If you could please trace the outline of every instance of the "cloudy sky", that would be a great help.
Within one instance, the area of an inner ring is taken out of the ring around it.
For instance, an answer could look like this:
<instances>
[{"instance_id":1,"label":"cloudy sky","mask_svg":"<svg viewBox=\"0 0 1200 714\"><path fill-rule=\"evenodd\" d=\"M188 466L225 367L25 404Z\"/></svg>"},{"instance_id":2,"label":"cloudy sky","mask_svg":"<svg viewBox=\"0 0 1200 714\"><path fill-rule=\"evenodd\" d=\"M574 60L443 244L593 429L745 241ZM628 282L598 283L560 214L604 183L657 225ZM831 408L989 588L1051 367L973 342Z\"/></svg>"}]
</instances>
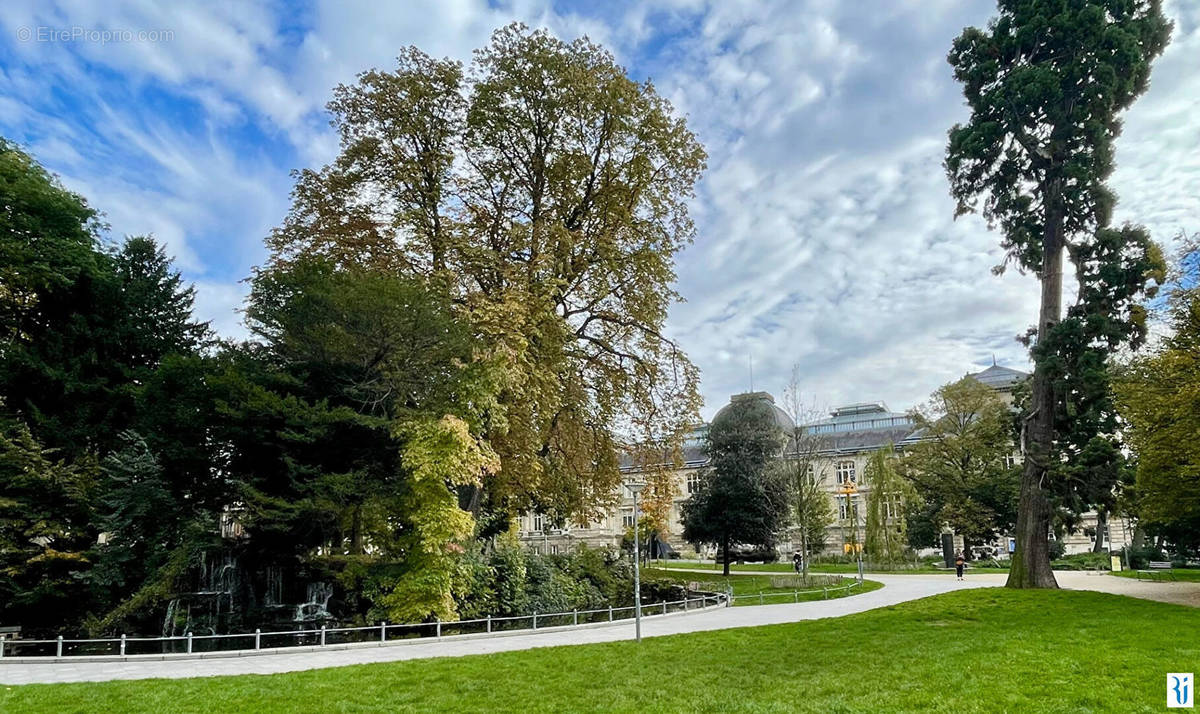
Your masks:
<instances>
[{"instance_id":1,"label":"cloudy sky","mask_svg":"<svg viewBox=\"0 0 1200 714\"><path fill-rule=\"evenodd\" d=\"M883 398L895 410L913 406L940 384L992 363L1026 368L1024 349L1013 340L1035 319L1038 287L1031 276L990 274L1001 257L996 236L975 216L955 220L941 164L947 129L967 116L944 56L963 26L985 24L993 5L979 0L901 0L753 3L658 0L642 3L440 0L389 3L330 0L298 4L188 1L107 3L6 0L0 9L0 134L17 141L106 214L114 235L151 233L166 243L183 271L198 287L197 312L227 336L245 335L237 310L246 290L239 281L266 256L261 240L287 211L290 170L326 164L338 148L323 108L333 86L370 67L389 68L398 49L411 43L434 55L467 60L495 28L516 19L569 39L584 34L609 47L635 79L651 78L705 143L711 159L693 207L698 239L679 259L679 289L688 301L674 309L668 328L702 369L707 418L735 392L753 387L779 393L797 364L806 396L819 406ZM1151 90L1129 112L1117 154L1118 219L1145 223L1160 240L1200 229L1200 1L1167 0L1175 24L1173 43L1154 68Z\"/></svg>"}]
</instances>

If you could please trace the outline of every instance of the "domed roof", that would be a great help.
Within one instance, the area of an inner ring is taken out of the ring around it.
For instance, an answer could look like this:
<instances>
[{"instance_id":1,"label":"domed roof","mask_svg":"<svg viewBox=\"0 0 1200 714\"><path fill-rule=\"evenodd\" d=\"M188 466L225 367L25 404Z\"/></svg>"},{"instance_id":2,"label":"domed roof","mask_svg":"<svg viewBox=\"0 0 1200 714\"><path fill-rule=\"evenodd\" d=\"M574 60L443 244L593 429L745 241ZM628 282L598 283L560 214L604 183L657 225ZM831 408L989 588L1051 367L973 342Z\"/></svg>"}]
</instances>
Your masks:
<instances>
[{"instance_id":1,"label":"domed roof","mask_svg":"<svg viewBox=\"0 0 1200 714\"><path fill-rule=\"evenodd\" d=\"M719 421L728 411L734 403L749 401L762 401L768 403L773 411L776 423L780 428L790 435L795 427L793 420L784 410L775 405L775 401L772 395L762 391L737 394L731 396L730 403L720 409L713 418L712 423Z\"/></svg>"}]
</instances>

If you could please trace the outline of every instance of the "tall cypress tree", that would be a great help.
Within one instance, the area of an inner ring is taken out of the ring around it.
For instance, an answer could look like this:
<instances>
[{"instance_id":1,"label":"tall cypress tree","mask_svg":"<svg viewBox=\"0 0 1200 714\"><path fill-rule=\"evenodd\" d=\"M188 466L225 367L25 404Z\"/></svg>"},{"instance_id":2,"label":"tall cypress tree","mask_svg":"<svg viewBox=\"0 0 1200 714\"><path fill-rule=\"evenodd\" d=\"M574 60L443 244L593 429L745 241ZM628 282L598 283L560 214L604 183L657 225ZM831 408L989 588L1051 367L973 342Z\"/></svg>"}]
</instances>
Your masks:
<instances>
[{"instance_id":1,"label":"tall cypress tree","mask_svg":"<svg viewBox=\"0 0 1200 714\"><path fill-rule=\"evenodd\" d=\"M1108 435L1114 420L1107 382L1108 355L1119 346L1141 342L1145 316L1134 303L1149 277L1162 270L1162 257L1143 229L1109 227L1115 196L1105 183L1113 168L1113 143L1121 128L1119 116L1147 88L1152 60L1163 51L1172 30L1157 0L999 0L999 13L984 30L970 26L956 39L948 58L972 112L968 122L951 128L945 165L959 215L980 208L988 221L1002 231L1007 261L1037 274L1042 287L1038 325L1029 332L1035 369L1021 428L1025 458L1016 533L1018 550L1008 580L1009 587L1057 587L1048 558L1048 537L1056 505L1079 509L1104 492L1088 479L1093 472L1113 474L1114 468L1094 469L1098 460L1109 466L1119 455ZM1075 269L1080 293L1063 320L1063 250Z\"/></svg>"}]
</instances>

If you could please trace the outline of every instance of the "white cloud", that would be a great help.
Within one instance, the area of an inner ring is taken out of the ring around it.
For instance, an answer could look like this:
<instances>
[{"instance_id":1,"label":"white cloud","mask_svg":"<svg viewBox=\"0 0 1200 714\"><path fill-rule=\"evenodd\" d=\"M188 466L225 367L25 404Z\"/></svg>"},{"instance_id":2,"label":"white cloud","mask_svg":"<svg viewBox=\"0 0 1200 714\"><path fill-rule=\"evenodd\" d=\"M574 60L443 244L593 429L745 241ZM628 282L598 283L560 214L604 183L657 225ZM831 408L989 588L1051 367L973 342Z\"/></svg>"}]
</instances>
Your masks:
<instances>
[{"instance_id":1,"label":"white cloud","mask_svg":"<svg viewBox=\"0 0 1200 714\"><path fill-rule=\"evenodd\" d=\"M175 30L171 42L108 45L27 43L13 47L14 65L0 69L0 126L23 133L38 156L107 213L117 233L156 232L198 282L197 313L228 335L246 334L235 311L246 291L237 281L264 257L261 239L286 211L289 169L326 163L337 151L323 108L335 85L370 67L390 67L399 49L410 44L467 62L495 28L517 19L569 38L584 34L606 45L638 77L649 77L686 117L710 152L709 169L692 209L700 234L679 261L680 291L690 301L673 311L668 327L703 370L707 416L749 383L748 357L754 356L756 386L780 393L794 363L800 364L804 390L822 404L882 398L901 409L922 401L934 387L992 360L1024 367L1026 350L1012 339L1035 319L1037 282L1015 273L993 278L989 269L1002 259L997 237L976 216L955 220L941 165L946 129L967 116L944 55L964 25L986 23L992 4L938 1L851 3L830 0L769 4L669 0L556 9L546 0L454 0L395 3L319 0L293 18L283 6L187 2L101 5L65 0L51 4L13 1L0 6L0 25L9 36L22 25ZM1151 91L1129 112L1112 183L1121 198L1117 219L1146 223L1159 239L1200 229L1200 154L1194 150L1200 117L1200 4L1172 0L1166 10L1177 19L1174 42L1156 66ZM148 85L186 99L197 109L187 127L129 99ZM74 120L55 97L46 94L47 78L74 89L95 112L86 123ZM296 159L246 146L235 138L246 126L291 146ZM103 91L95 88L97 71L121 77Z\"/></svg>"}]
</instances>

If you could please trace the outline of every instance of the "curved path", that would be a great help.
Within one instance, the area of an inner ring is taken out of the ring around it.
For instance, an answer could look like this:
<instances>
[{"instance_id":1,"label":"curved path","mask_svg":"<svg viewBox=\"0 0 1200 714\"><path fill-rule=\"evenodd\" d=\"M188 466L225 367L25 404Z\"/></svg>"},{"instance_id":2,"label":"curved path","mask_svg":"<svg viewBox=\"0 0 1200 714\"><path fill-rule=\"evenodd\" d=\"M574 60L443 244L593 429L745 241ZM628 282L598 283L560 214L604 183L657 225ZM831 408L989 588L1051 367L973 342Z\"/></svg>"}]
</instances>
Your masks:
<instances>
[{"instance_id":1,"label":"curved path","mask_svg":"<svg viewBox=\"0 0 1200 714\"><path fill-rule=\"evenodd\" d=\"M629 640L634 638L634 623L626 621L603 626L484 638L406 641L375 647L325 651L283 652L278 654L214 659L124 662L83 662L5 663L0 659L0 683L7 684L96 681L119 679L172 678L243 674L268 674L376 662L491 653L553 646ZM869 578L883 583L886 587L859 595L831 600L730 608L644 619L643 636L647 637L812 620L857 613L956 590L1004 585L1005 574L973 574L961 583L948 574L926 575L896 575L870 574ZM1183 604L1200 605L1200 583L1152 583L1108 576L1063 571L1056 573L1061 587L1121 594Z\"/></svg>"},{"instance_id":2,"label":"curved path","mask_svg":"<svg viewBox=\"0 0 1200 714\"><path fill-rule=\"evenodd\" d=\"M605 626L486 638L404 641L391 645L330 651L282 652L278 654L196 660L117 662L69 662L5 663L0 659L0 683L11 684L94 681L121 679L170 678L244 674L267 674L356 664L436 657L471 655L554 646L627 640L634 638L634 624L629 620ZM882 582L885 587L859 595L829 600L757 606L735 607L643 619L643 637L793 622L839 616L860 612L964 588L997 585L977 577L960 583L946 576L902 576L872 575L870 579Z\"/></svg>"}]
</instances>

